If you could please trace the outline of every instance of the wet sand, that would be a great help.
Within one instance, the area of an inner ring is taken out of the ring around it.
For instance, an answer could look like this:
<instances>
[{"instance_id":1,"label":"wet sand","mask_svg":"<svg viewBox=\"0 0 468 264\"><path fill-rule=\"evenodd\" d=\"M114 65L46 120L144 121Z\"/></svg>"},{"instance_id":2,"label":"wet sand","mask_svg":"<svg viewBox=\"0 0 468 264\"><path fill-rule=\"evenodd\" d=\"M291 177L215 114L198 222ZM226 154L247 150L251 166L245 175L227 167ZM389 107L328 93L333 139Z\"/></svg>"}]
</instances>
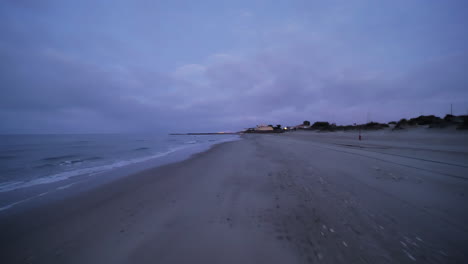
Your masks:
<instances>
[{"instance_id":1,"label":"wet sand","mask_svg":"<svg viewBox=\"0 0 468 264\"><path fill-rule=\"evenodd\" d=\"M328 133L298 132L273 135L246 135L244 140L221 144L188 160L145 171L110 183L85 193L30 210L0 217L0 260L4 263L416 263L468 263L466 248L468 240L468 138L465 133L437 133L421 131L391 133L387 132L364 133L364 141L357 141L356 133Z\"/></svg>"}]
</instances>

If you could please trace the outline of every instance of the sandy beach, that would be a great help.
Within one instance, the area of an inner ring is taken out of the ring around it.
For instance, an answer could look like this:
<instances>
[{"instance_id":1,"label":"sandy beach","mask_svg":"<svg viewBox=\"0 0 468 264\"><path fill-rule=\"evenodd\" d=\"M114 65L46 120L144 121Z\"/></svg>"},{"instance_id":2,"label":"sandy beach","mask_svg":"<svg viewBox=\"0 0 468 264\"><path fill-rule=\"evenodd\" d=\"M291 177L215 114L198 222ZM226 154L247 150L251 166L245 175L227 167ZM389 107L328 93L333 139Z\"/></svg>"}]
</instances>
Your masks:
<instances>
[{"instance_id":1,"label":"sandy beach","mask_svg":"<svg viewBox=\"0 0 468 264\"><path fill-rule=\"evenodd\" d=\"M274 135L245 135L242 140L220 144L187 160L152 169L120 179L84 193L32 209L0 216L1 263L464 263L468 262L466 247L468 238L468 134L459 132L437 132L416 129L402 132L380 131L363 133L363 141L358 141L356 132L317 133L301 131Z\"/></svg>"}]
</instances>

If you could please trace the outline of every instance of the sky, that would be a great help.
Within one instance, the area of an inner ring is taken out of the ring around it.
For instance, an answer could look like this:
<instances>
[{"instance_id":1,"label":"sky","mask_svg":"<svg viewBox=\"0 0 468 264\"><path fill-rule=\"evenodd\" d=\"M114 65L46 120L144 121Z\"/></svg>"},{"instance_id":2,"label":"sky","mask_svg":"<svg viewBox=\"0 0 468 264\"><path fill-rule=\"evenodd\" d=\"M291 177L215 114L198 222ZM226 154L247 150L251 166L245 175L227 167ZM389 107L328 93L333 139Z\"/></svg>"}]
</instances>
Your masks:
<instances>
[{"instance_id":1,"label":"sky","mask_svg":"<svg viewBox=\"0 0 468 264\"><path fill-rule=\"evenodd\" d=\"M315 1L311 0L165 1L82 0L78 1L52 0L1 0L0 8L0 133L98 133L235 131L261 124L297 125L305 121L327 121L339 124L363 123L368 121L387 122L404 118L433 114L440 116L450 113L450 103L456 115L468 114L468 0L409 0L333 0Z\"/></svg>"}]
</instances>

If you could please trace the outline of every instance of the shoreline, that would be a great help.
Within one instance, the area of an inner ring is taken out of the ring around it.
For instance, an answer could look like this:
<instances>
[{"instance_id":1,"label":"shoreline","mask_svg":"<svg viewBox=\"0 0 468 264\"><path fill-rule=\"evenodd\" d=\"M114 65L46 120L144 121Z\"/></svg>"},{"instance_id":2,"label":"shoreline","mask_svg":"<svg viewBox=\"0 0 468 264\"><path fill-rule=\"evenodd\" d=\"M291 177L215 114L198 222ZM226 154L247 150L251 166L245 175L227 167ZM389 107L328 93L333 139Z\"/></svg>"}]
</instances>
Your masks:
<instances>
[{"instance_id":1,"label":"shoreline","mask_svg":"<svg viewBox=\"0 0 468 264\"><path fill-rule=\"evenodd\" d=\"M40 206L52 201L62 199L106 184L123 177L129 177L143 171L156 168L167 164L176 163L190 158L194 155L204 152L219 144L234 141L241 140L241 137L229 139L214 143L202 143L173 150L160 154L142 158L142 161L134 162L121 166L105 165L112 168L92 173L83 173L61 179L56 179L48 180L48 178L54 178L53 175L36 179L39 183L0 192L0 197L2 202L0 205L0 215L4 214L8 214L12 211L17 209L21 211L26 210L31 207ZM45 200L37 202L36 199ZM26 208L15 208L21 206Z\"/></svg>"},{"instance_id":2,"label":"shoreline","mask_svg":"<svg viewBox=\"0 0 468 264\"><path fill-rule=\"evenodd\" d=\"M468 168L461 166L468 161L468 140L466 136L441 137L413 135L391 137L377 133L359 143L352 134L331 134L320 136L307 132L276 135L244 135L242 140L217 144L205 152L198 153L185 160L142 171L129 177L124 177L74 196L12 215L0 217L2 259L9 263L31 262L36 263L182 263L193 262L198 263L352 263L364 260L370 263L412 263L416 260L446 263L465 262L468 258L464 248L468 240L468 230L463 226L468 219L466 208L468 181L446 175L464 176L468 172Z\"/></svg>"}]
</instances>

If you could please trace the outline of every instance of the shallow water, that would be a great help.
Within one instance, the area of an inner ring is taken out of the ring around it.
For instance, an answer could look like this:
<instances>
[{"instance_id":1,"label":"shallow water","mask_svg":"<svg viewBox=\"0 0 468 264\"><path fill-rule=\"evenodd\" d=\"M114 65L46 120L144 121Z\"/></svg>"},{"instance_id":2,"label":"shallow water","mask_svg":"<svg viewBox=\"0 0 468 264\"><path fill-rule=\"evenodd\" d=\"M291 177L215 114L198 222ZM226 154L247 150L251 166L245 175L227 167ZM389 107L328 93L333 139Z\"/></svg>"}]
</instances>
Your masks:
<instances>
[{"instance_id":1,"label":"shallow water","mask_svg":"<svg viewBox=\"0 0 468 264\"><path fill-rule=\"evenodd\" d=\"M165 156L171 153L180 152L195 145L210 145L237 138L237 136L198 135L188 136L179 136L148 134L82 134L80 135L0 135L0 192L5 192L41 184L50 183L65 180L78 175L100 173L116 168Z\"/></svg>"}]
</instances>

